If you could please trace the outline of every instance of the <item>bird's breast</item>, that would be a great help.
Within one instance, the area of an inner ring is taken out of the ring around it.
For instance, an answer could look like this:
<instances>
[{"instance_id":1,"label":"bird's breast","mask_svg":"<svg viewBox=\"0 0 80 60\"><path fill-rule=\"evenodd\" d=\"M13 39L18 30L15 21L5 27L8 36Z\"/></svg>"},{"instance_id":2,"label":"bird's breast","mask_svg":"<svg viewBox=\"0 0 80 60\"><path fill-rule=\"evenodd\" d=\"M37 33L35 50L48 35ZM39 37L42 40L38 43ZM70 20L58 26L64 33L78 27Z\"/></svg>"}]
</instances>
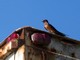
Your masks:
<instances>
[{"instance_id":1,"label":"bird's breast","mask_svg":"<svg viewBox=\"0 0 80 60\"><path fill-rule=\"evenodd\" d=\"M45 27L48 31L53 32L55 32L54 29L52 29L49 25L45 25Z\"/></svg>"}]
</instances>

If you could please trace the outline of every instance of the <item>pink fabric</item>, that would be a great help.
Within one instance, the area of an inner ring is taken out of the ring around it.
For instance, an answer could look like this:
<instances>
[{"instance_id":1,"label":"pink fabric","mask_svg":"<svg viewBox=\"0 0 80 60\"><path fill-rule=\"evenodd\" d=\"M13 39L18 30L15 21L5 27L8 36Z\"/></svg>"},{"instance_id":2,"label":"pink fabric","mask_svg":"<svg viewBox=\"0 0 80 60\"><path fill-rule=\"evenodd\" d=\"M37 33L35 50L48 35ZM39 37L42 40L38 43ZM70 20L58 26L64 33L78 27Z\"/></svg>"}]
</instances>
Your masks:
<instances>
[{"instance_id":1,"label":"pink fabric","mask_svg":"<svg viewBox=\"0 0 80 60\"><path fill-rule=\"evenodd\" d=\"M35 33L31 35L32 41L34 44L38 44L47 45L51 42L51 38L48 34L42 33Z\"/></svg>"},{"instance_id":2,"label":"pink fabric","mask_svg":"<svg viewBox=\"0 0 80 60\"><path fill-rule=\"evenodd\" d=\"M11 40L11 38L9 36L7 39L7 42L10 42Z\"/></svg>"}]
</instances>

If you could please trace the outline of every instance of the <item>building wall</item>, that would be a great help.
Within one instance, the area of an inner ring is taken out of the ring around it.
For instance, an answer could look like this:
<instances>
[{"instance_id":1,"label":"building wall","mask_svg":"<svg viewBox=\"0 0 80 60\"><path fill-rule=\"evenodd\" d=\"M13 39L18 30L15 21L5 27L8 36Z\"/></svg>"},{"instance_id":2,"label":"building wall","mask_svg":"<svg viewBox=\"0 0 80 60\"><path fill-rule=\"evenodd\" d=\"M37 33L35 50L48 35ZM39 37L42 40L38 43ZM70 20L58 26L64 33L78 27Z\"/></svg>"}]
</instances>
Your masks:
<instances>
[{"instance_id":1,"label":"building wall","mask_svg":"<svg viewBox=\"0 0 80 60\"><path fill-rule=\"evenodd\" d=\"M80 51L80 47L79 47L80 45L79 44L72 44L72 43L70 43L69 42L67 43L67 42L60 41L59 38L55 38L55 37L53 37L51 38L51 43L46 48L37 47L37 46L34 45L32 44L31 44L32 42L31 42L31 39L28 38L28 33L27 32L25 38L26 39L26 45L28 45L28 46L26 46L26 60L80 60L80 53L79 52ZM37 48L35 48L36 46ZM39 50L38 48L40 48ZM30 46L28 47L28 46ZM44 49L42 50L42 49ZM30 47L31 46L31 47ZM54 53L55 52L55 53ZM56 53L56 54L55 54Z\"/></svg>"},{"instance_id":2,"label":"building wall","mask_svg":"<svg viewBox=\"0 0 80 60\"><path fill-rule=\"evenodd\" d=\"M55 60L65 60L63 59L68 60L72 60L72 58L69 58L72 57L80 59L80 55L79 50L80 52L80 46L79 48L80 45L70 44L72 43L66 43L61 41L57 39L52 38L51 43L48 47L50 49L55 49L56 51L56 53L63 54L63 56L60 56L56 54L55 57L56 55ZM69 56L71 57L64 57L65 54L65 56Z\"/></svg>"},{"instance_id":3,"label":"building wall","mask_svg":"<svg viewBox=\"0 0 80 60\"><path fill-rule=\"evenodd\" d=\"M19 48L15 55L15 60L24 60L24 44L23 46Z\"/></svg>"},{"instance_id":4,"label":"building wall","mask_svg":"<svg viewBox=\"0 0 80 60\"><path fill-rule=\"evenodd\" d=\"M14 52L8 56L5 60L24 60L24 49L25 49L24 45L22 46L15 52Z\"/></svg>"},{"instance_id":5,"label":"building wall","mask_svg":"<svg viewBox=\"0 0 80 60\"><path fill-rule=\"evenodd\" d=\"M59 37L55 37L53 36L52 35L50 44L44 47L43 46L45 45L41 46L40 46L33 44L31 38L30 33L33 34L31 33L35 33L35 29L33 32L31 28L31 32L29 28L29 30L28 32L26 28L24 35L23 33L22 36L24 36L25 44L25 46L20 43L19 44L23 45L17 49L19 50L17 50L17 51L10 54L11 55L6 55L8 56L4 59L7 60L80 60L80 44L74 44L67 42L69 43L65 42L62 41L62 39L61 41ZM43 33L45 34L45 32L40 32ZM21 39L23 39L22 37ZM37 32L38 34L38 31Z\"/></svg>"},{"instance_id":6,"label":"building wall","mask_svg":"<svg viewBox=\"0 0 80 60\"><path fill-rule=\"evenodd\" d=\"M14 60L14 53L13 53L4 60Z\"/></svg>"}]
</instances>

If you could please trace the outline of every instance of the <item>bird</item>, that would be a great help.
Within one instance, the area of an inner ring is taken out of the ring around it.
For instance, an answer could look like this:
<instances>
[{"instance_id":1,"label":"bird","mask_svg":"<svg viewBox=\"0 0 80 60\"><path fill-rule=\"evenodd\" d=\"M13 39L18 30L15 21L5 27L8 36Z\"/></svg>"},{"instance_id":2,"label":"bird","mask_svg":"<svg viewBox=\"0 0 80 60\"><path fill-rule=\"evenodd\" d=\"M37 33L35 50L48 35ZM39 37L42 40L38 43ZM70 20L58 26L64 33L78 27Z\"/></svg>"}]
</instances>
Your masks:
<instances>
[{"instance_id":1,"label":"bird","mask_svg":"<svg viewBox=\"0 0 80 60\"><path fill-rule=\"evenodd\" d=\"M53 26L49 23L47 19L46 19L42 21L44 24L44 28L50 32L61 36L66 36L64 33L60 32Z\"/></svg>"}]
</instances>

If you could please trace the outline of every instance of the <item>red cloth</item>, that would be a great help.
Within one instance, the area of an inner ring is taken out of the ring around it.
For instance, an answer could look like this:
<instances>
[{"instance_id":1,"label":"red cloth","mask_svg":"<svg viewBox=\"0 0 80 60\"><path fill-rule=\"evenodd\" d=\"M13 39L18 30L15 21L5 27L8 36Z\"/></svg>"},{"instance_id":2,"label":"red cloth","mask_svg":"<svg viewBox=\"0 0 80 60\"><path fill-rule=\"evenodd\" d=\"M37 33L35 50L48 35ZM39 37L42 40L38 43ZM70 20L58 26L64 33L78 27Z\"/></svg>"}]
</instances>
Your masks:
<instances>
[{"instance_id":1,"label":"red cloth","mask_svg":"<svg viewBox=\"0 0 80 60\"><path fill-rule=\"evenodd\" d=\"M11 39L15 39L19 38L19 35L17 33L13 33L11 36Z\"/></svg>"},{"instance_id":2,"label":"red cloth","mask_svg":"<svg viewBox=\"0 0 80 60\"><path fill-rule=\"evenodd\" d=\"M19 35L17 33L13 33L12 35L7 38L7 42L9 42L18 38L19 38Z\"/></svg>"}]
</instances>

